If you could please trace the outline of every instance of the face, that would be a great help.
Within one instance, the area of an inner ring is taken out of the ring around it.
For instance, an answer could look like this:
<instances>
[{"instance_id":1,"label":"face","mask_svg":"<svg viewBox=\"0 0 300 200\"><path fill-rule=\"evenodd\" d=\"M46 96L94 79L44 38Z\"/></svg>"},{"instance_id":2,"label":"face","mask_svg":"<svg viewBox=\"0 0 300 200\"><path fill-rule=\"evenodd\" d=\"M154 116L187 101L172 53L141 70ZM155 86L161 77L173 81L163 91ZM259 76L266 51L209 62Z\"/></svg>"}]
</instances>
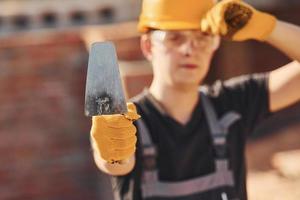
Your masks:
<instances>
[{"instance_id":1,"label":"face","mask_svg":"<svg viewBox=\"0 0 300 200\"><path fill-rule=\"evenodd\" d=\"M148 40L144 41L149 43L143 45L143 38L142 41L142 49L147 58L152 62L153 67L154 79L155 79L164 84L179 85L194 85L198 86L208 72L212 56L219 44L219 38L202 32L197 30L177 31L167 31L155 30L148 34Z\"/></svg>"}]
</instances>

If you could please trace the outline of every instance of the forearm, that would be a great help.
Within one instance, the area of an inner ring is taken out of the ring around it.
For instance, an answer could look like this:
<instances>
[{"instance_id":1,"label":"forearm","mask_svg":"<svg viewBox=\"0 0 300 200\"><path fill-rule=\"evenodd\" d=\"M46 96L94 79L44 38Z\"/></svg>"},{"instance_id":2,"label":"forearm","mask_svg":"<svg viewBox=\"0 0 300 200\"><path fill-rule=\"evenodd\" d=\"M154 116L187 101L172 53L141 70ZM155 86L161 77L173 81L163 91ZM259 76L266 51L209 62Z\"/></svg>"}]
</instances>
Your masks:
<instances>
[{"instance_id":1,"label":"forearm","mask_svg":"<svg viewBox=\"0 0 300 200\"><path fill-rule=\"evenodd\" d=\"M267 39L266 40L268 43L280 50L292 59L295 60L300 61L300 48L299 50L300 44L300 27L289 23L278 20L274 29Z\"/></svg>"},{"instance_id":2,"label":"forearm","mask_svg":"<svg viewBox=\"0 0 300 200\"><path fill-rule=\"evenodd\" d=\"M270 104L270 109L272 112L277 111L286 107L300 100L300 94L299 90L300 82L300 63L297 61L295 61L275 70L270 73L269 82Z\"/></svg>"},{"instance_id":3,"label":"forearm","mask_svg":"<svg viewBox=\"0 0 300 200\"><path fill-rule=\"evenodd\" d=\"M266 41L273 46L280 50L288 56L295 61L284 66L271 72L269 81L270 103L270 110L274 112L284 108L300 100L300 95L299 91L300 81L300 49L299 51L300 43L300 27L281 21L277 21L275 28Z\"/></svg>"}]
</instances>

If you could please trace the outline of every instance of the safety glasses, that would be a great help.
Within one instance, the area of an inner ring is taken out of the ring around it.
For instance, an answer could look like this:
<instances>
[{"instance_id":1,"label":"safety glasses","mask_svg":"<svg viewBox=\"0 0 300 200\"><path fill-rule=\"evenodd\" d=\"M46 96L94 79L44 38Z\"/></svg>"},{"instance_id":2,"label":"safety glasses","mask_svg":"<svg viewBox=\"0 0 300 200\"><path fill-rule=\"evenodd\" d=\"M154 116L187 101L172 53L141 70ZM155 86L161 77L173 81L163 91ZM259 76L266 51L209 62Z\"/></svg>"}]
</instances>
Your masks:
<instances>
[{"instance_id":1,"label":"safety glasses","mask_svg":"<svg viewBox=\"0 0 300 200\"><path fill-rule=\"evenodd\" d=\"M154 30L150 32L154 40L158 40L164 43L166 46L171 47L178 47L188 42L192 42L191 43L194 47L199 48L210 47L213 42L214 36L210 34L202 32L198 30L176 31L170 30L172 31L158 30Z\"/></svg>"}]
</instances>

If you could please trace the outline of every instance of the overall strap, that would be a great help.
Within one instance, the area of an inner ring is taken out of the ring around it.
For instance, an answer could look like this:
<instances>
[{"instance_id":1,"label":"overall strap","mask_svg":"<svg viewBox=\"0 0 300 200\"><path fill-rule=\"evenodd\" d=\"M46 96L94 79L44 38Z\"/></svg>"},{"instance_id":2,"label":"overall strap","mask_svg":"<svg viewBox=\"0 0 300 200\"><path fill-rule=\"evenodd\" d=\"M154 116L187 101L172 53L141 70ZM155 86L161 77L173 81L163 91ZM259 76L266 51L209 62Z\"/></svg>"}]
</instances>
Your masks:
<instances>
[{"instance_id":1,"label":"overall strap","mask_svg":"<svg viewBox=\"0 0 300 200\"><path fill-rule=\"evenodd\" d=\"M141 118L136 121L137 125L141 138L141 142L143 146L152 146L153 144L153 142L152 142L148 128L147 128L145 123L143 119Z\"/></svg>"},{"instance_id":2,"label":"overall strap","mask_svg":"<svg viewBox=\"0 0 300 200\"><path fill-rule=\"evenodd\" d=\"M236 120L240 119L240 115L239 114L232 111L228 112L219 120L218 119L216 112L211 102L204 92L200 90L201 100L203 103L204 112L205 112L212 137L215 150L216 154L216 158L215 162L216 166L216 170L221 171L227 170L228 168L227 150L227 146L226 137L228 133L228 129Z\"/></svg>"},{"instance_id":3,"label":"overall strap","mask_svg":"<svg viewBox=\"0 0 300 200\"><path fill-rule=\"evenodd\" d=\"M208 123L211 133L213 136L222 134L224 131L220 125L217 117L216 113L212 104L208 98L204 93L202 90L200 93L201 97L201 101L203 102L204 111L207 118Z\"/></svg>"},{"instance_id":4,"label":"overall strap","mask_svg":"<svg viewBox=\"0 0 300 200\"><path fill-rule=\"evenodd\" d=\"M142 185L142 189L143 193L142 194L144 198L158 197L163 198L174 198L182 196L187 196L195 194L209 191L217 188L224 187L230 187L234 186L234 183L232 171L224 171L221 173L215 173L209 174L205 176L195 178L184 181L176 182L163 182L159 181L155 182L148 182Z\"/></svg>"},{"instance_id":5,"label":"overall strap","mask_svg":"<svg viewBox=\"0 0 300 200\"><path fill-rule=\"evenodd\" d=\"M231 111L226 113L222 116L220 120L219 121L215 110L211 102L204 92L204 91L201 90L200 93L202 102L203 102L204 111L207 117L208 122L210 130L213 135L225 134L225 136L228 132L228 129L233 123L241 118L241 115L238 113Z\"/></svg>"},{"instance_id":6,"label":"overall strap","mask_svg":"<svg viewBox=\"0 0 300 200\"><path fill-rule=\"evenodd\" d=\"M140 119L136 121L139 132L140 137L142 146L142 150L143 158L142 162L143 166L143 172L142 181L145 182L154 182L158 181L158 173L156 164L157 156L157 151L156 147L153 143L150 136L150 133L143 119L141 117Z\"/></svg>"}]
</instances>

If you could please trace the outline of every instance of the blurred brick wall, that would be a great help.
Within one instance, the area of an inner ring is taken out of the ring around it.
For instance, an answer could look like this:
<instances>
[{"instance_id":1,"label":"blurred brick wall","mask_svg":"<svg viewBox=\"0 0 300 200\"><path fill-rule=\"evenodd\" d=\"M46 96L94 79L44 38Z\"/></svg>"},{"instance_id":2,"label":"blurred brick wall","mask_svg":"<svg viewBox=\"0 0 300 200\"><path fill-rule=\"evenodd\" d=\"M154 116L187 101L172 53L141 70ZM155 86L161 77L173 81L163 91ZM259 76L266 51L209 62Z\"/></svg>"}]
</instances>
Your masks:
<instances>
[{"instance_id":1,"label":"blurred brick wall","mask_svg":"<svg viewBox=\"0 0 300 200\"><path fill-rule=\"evenodd\" d=\"M99 189L98 171L95 167L91 156L88 133L90 123L89 119L83 116L84 90L87 58L87 54L78 36L74 34L39 34L17 35L0 40L0 152L0 200L43 199L67 200L99 199Z\"/></svg>"},{"instance_id":2,"label":"blurred brick wall","mask_svg":"<svg viewBox=\"0 0 300 200\"><path fill-rule=\"evenodd\" d=\"M77 33L57 33L48 35L40 34L17 35L0 40L0 131L1 135L0 144L0 199L10 199L14 200L27 199L63 199L104 199L111 199L110 187L107 177L101 174L96 168L92 159L88 139L90 124L89 119L83 116L84 91L87 57L87 53ZM289 59L276 50L264 44L254 42L236 43L224 42L215 57L212 68L206 81L209 83L218 78L224 79L234 76L247 73L267 71L286 63ZM249 162L250 169L261 170L272 170L271 161L271 156L293 141L293 150L298 148L299 135L294 134L293 130L278 132L273 138L253 142L249 147L248 155L252 158ZM129 97L141 91L151 80L151 74L128 73L124 77L125 88L128 92ZM132 39L115 41L119 52L124 59L135 59L134 54L141 54L135 50L139 43L137 37ZM282 119L296 120L293 122L298 124L300 105L293 107L294 112L283 112L281 118L275 119L260 130L266 132L274 130L274 125L283 126L289 128ZM296 8L291 14L285 11L277 15L283 19L299 24L299 13ZM273 143L278 144L275 150ZM284 132L286 136L279 136ZM287 137L290 139L280 140Z\"/></svg>"}]
</instances>

